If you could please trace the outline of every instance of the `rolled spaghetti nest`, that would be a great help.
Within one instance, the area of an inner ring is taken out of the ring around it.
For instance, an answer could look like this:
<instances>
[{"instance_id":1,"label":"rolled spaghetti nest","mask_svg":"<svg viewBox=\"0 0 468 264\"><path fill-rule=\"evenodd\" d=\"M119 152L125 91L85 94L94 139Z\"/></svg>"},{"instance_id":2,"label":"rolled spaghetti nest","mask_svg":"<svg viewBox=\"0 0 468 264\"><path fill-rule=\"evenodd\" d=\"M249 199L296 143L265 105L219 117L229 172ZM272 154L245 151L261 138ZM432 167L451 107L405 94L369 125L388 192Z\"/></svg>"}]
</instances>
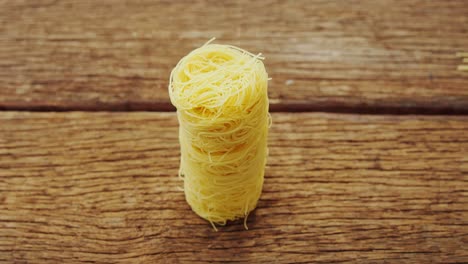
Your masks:
<instances>
[{"instance_id":1,"label":"rolled spaghetti nest","mask_svg":"<svg viewBox=\"0 0 468 264\"><path fill-rule=\"evenodd\" d=\"M245 227L248 214L255 208L262 190L267 153L267 137L270 120L267 90L268 75L263 64L261 54L255 55L237 47L228 45L212 44L208 43L194 50L180 60L171 73L169 91L172 104L176 107L179 123L179 137L181 152L180 176L183 180L186 199L191 207L198 215L207 220L216 228L215 224L225 225L227 221L243 218Z\"/></svg>"}]
</instances>

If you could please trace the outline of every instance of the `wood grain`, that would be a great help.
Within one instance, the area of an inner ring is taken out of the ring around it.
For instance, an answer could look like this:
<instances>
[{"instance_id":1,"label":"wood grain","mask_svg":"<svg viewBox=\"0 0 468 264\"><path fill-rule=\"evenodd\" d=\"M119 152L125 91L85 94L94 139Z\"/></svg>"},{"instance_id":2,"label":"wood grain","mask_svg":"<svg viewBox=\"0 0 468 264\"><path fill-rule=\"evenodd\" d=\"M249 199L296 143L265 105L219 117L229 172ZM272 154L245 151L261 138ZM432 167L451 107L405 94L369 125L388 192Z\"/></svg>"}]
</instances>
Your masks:
<instances>
[{"instance_id":1,"label":"wood grain","mask_svg":"<svg viewBox=\"0 0 468 264\"><path fill-rule=\"evenodd\" d=\"M91 262L96 263L213 262L224 261L266 263L354 262L363 263L462 263L468 260L468 117L378 116L298 113L294 114L278 113L273 115L274 124L270 136L270 155L263 195L257 209L248 220L249 230L245 232L241 223L233 223L214 232L210 225L192 213L179 189L181 183L176 175L179 159L176 117L174 113L51 113L1 112L0 118L0 263L60 263Z\"/></svg>"},{"instance_id":2,"label":"wood grain","mask_svg":"<svg viewBox=\"0 0 468 264\"><path fill-rule=\"evenodd\" d=\"M267 58L265 62L271 77L270 94L273 111L300 111L313 110L347 112L468 113L468 74L455 69L462 61L454 55L468 48L468 6L464 0L436 1L413 0L317 1L198 1L194 4L188 4L184 1L109 1L33 1L0 1L0 109L60 110L172 110L166 90L170 71L180 58L212 37L217 37L219 42L238 45L253 52L263 52Z\"/></svg>"}]
</instances>

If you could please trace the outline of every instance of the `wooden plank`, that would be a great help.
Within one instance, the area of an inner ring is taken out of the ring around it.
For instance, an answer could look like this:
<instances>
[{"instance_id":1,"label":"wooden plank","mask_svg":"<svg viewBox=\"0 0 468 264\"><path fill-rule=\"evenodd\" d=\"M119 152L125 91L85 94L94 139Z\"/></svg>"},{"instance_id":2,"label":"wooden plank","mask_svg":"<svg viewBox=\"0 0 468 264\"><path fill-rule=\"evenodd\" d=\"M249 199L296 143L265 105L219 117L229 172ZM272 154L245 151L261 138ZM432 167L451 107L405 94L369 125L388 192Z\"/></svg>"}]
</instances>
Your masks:
<instances>
[{"instance_id":1,"label":"wooden plank","mask_svg":"<svg viewBox=\"0 0 468 264\"><path fill-rule=\"evenodd\" d=\"M167 87L170 71L180 58L212 37L217 37L219 42L238 45L253 52L263 52L267 58L265 62L271 77L270 94L273 111L303 110L350 111L382 110L380 112L468 112L468 73L455 70L462 60L454 55L467 50L468 44L466 33L468 7L465 1L425 0L394 1L390 0L340 1L213 1L207 0L188 5L185 1L40 1L0 1L0 108L6 109L103 110L173 110L168 100Z\"/></svg>"},{"instance_id":2,"label":"wooden plank","mask_svg":"<svg viewBox=\"0 0 468 264\"><path fill-rule=\"evenodd\" d=\"M459 263L468 261L468 117L376 116L301 113L297 114L273 113L274 124L270 136L270 154L263 194L257 209L248 220L249 230L243 230L243 223L233 223L215 232L209 224L192 213L179 189L181 182L176 176L179 159L176 118L174 113L49 113L1 112L0 118L0 261L57 263L92 262L153 263L238 261L253 263L309 263L313 261L328 263L347 261L363 263Z\"/></svg>"}]
</instances>

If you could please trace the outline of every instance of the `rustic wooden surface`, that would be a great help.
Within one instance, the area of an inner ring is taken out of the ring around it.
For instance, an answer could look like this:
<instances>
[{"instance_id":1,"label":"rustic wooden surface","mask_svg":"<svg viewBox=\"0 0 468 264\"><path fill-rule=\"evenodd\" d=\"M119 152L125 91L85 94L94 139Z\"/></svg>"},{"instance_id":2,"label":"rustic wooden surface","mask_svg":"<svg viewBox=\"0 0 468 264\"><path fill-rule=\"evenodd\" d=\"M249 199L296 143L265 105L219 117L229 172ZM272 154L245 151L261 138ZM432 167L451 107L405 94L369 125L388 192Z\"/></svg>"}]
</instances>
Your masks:
<instances>
[{"instance_id":1,"label":"rustic wooden surface","mask_svg":"<svg viewBox=\"0 0 468 264\"><path fill-rule=\"evenodd\" d=\"M241 46L253 52L263 52L267 58L265 62L271 77L270 94L273 111L322 110L340 112L468 113L468 73L455 70L461 61L454 53L468 50L468 5L465 0L445 1L410 0L406 1L375 0L355 1L199 1L195 4L188 4L184 1L52 1L46 0L36 1L2 0L0 4L0 108L14 110L78 110L171 110L166 89L170 70L182 56L212 37L217 37L221 43L228 43Z\"/></svg>"},{"instance_id":2,"label":"rustic wooden surface","mask_svg":"<svg viewBox=\"0 0 468 264\"><path fill-rule=\"evenodd\" d=\"M263 194L257 210L248 218L249 231L244 231L242 223L231 224L215 232L208 223L197 217L186 204L177 174L179 158L176 113L87 113L79 112L57 113L1 112L0 117L0 241L0 262L32 263L115 262L127 263L236 261L269 263L312 262L333 263L347 261L362 263L462 263L468 260L468 117L446 116L394 116L298 113L275 113L270 138L270 154Z\"/></svg>"},{"instance_id":3,"label":"rustic wooden surface","mask_svg":"<svg viewBox=\"0 0 468 264\"><path fill-rule=\"evenodd\" d=\"M133 1L115 0L93 1L0 0L0 263L197 263L226 261L252 263L329 263L346 262L369 263L468 263L468 72L456 71L463 61L455 52L468 51L468 2L461 0L278 1L225 1L203 0L191 5L181 1ZM274 122L269 139L270 153L263 196L248 222L250 230L244 231L242 223L232 223L216 232L206 222L195 215L186 203L177 174L179 159L176 116L168 99L167 88L169 72L181 57L212 37L265 55L267 69L272 78L269 88L272 109Z\"/></svg>"}]
</instances>

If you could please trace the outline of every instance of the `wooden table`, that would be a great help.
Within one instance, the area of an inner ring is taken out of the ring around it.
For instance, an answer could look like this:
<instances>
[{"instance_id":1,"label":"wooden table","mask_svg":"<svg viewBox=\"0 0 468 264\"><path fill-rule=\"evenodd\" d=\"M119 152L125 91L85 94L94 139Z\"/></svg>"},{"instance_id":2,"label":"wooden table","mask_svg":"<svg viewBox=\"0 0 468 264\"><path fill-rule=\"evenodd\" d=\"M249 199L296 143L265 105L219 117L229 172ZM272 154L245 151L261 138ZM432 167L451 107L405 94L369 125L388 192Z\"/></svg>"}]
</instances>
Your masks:
<instances>
[{"instance_id":1,"label":"wooden table","mask_svg":"<svg viewBox=\"0 0 468 264\"><path fill-rule=\"evenodd\" d=\"M456 52L468 50L468 3L464 1L382 0L346 1L201 1L191 4L181 1L0 1L0 187L0 263L156 263L196 263L213 262L278 263L342 262L375 263L468 263L468 73L455 70L463 59L455 57ZM273 122L269 139L270 151L263 194L258 206L248 219L249 231L244 230L242 223L232 223L215 233L208 223L195 215L186 203L177 174L179 159L176 116L167 95L169 72L182 56L211 38L265 54L267 69L272 78L269 89Z\"/></svg>"}]
</instances>

